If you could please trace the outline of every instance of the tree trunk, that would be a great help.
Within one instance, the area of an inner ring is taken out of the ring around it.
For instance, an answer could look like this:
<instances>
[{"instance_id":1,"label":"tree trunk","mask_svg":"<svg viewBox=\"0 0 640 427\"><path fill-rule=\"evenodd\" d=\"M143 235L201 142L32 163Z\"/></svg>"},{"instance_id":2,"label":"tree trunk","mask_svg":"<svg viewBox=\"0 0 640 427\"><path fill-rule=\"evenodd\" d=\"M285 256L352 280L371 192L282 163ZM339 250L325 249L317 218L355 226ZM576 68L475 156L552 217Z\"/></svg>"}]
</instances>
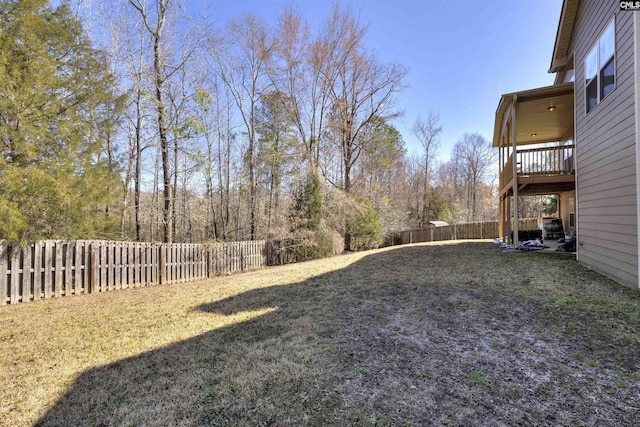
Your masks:
<instances>
[{"instance_id":1,"label":"tree trunk","mask_svg":"<svg viewBox=\"0 0 640 427\"><path fill-rule=\"evenodd\" d=\"M173 161L174 165L172 179L173 177L173 184L171 190L171 224L172 228L171 232L174 239L178 236L177 229L178 224L177 207L178 209L177 202L178 170L179 168L178 144L176 140L173 145L173 151L174 157Z\"/></svg>"},{"instance_id":2,"label":"tree trunk","mask_svg":"<svg viewBox=\"0 0 640 427\"><path fill-rule=\"evenodd\" d=\"M150 28L144 6L138 2L130 0L130 4L134 6L140 13L147 28L153 39L155 94L157 109L157 120L159 141L162 160L164 205L163 210L163 239L165 243L171 243L173 239L172 232L172 225L171 208L172 204L171 193L171 180L170 161L169 157L165 106L163 98L164 84L166 79L163 72L161 45L166 14L166 10L168 6L168 0L159 0L157 22L155 29Z\"/></svg>"},{"instance_id":3,"label":"tree trunk","mask_svg":"<svg viewBox=\"0 0 640 427\"><path fill-rule=\"evenodd\" d=\"M251 134L249 138L248 159L248 163L250 198L249 204L250 216L250 240L256 240L256 204L257 192L255 174L255 154L254 139Z\"/></svg>"},{"instance_id":4,"label":"tree trunk","mask_svg":"<svg viewBox=\"0 0 640 427\"><path fill-rule=\"evenodd\" d=\"M134 190L135 218L136 241L140 242L142 240L141 233L140 200L141 163L141 156L142 152L141 141L141 133L142 119L140 106L141 98L141 91L138 90L137 95L135 141L135 151L136 155L135 164Z\"/></svg>"},{"instance_id":5,"label":"tree trunk","mask_svg":"<svg viewBox=\"0 0 640 427\"><path fill-rule=\"evenodd\" d=\"M352 186L351 177L351 171L352 167L351 162L350 155L346 155L344 164L345 168L344 179L344 189L345 193L350 194ZM347 252L351 250L352 241L352 237L351 228L354 226L348 218L345 221L345 227L344 248Z\"/></svg>"}]
</instances>

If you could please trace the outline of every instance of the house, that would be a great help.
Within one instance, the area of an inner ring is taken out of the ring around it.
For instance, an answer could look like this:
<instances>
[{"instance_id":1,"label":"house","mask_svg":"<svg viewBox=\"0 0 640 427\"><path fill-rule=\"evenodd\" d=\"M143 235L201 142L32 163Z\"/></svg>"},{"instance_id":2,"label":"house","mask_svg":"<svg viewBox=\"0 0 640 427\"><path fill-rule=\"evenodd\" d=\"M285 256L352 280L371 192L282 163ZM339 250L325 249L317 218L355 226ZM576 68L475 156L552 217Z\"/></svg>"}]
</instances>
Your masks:
<instances>
[{"instance_id":1,"label":"house","mask_svg":"<svg viewBox=\"0 0 640 427\"><path fill-rule=\"evenodd\" d=\"M504 239L509 238L513 222L517 234L518 196L554 194L559 195L559 215L568 230L578 236L577 259L585 265L631 287L639 287L639 222L640 160L640 13L629 10L636 2L581 0L564 0L549 72L556 73L554 85L503 95L499 101L494 129L493 146L499 150L500 232Z\"/></svg>"}]
</instances>

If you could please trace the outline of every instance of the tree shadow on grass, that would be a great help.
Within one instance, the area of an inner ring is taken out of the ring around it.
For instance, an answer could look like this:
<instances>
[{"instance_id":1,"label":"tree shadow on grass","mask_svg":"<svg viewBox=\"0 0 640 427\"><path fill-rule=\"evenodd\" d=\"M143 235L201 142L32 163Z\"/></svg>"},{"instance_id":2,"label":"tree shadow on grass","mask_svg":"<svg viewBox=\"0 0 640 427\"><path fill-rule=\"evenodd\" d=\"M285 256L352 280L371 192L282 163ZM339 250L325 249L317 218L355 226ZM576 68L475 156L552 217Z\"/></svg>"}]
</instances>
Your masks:
<instances>
[{"instance_id":1,"label":"tree shadow on grass","mask_svg":"<svg viewBox=\"0 0 640 427\"><path fill-rule=\"evenodd\" d=\"M606 354L597 352L598 338L590 338L588 321L580 324L580 329L566 330L566 323L572 314L558 316L541 296L532 296L510 283L527 283L539 275L483 242L452 245L402 247L370 255L347 267L293 284L263 287L196 307L193 312L246 317L244 321L98 368L88 370L79 376L62 398L40 420L37 425L491 425L542 424L564 425L576 422L583 425L629 424L640 416L633 404L640 389L637 372L629 372L629 367L640 366L638 350L630 354L623 343L611 345ZM626 350L628 357L619 363L608 357ZM560 261L551 261L551 268L568 268Z\"/></svg>"},{"instance_id":2,"label":"tree shadow on grass","mask_svg":"<svg viewBox=\"0 0 640 427\"><path fill-rule=\"evenodd\" d=\"M338 336L347 324L343 314L354 301L353 293L363 286L361 279L369 275L373 265L387 255L370 256L344 269L313 277L300 283L262 287L219 301L214 301L195 308L192 314L210 313L247 318L235 324L84 372L71 385L68 390L38 422L40 426L81 425L264 425L341 423L344 403L330 387L343 361L345 342Z\"/></svg>"}]
</instances>

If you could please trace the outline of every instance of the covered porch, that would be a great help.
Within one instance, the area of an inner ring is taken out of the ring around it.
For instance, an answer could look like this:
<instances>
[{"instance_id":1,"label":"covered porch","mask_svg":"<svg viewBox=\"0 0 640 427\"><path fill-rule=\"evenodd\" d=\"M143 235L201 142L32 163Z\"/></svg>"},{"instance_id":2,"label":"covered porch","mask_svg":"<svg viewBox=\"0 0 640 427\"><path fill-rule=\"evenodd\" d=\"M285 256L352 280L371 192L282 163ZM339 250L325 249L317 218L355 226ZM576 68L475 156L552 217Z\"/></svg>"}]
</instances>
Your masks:
<instances>
[{"instance_id":1,"label":"covered porch","mask_svg":"<svg viewBox=\"0 0 640 427\"><path fill-rule=\"evenodd\" d=\"M518 226L519 208L518 197L540 195L556 195L567 198L575 195L574 130L574 86L572 82L513 93L503 95L498 106L494 128L493 146L499 149L499 228L500 238L504 241L511 240L511 236L518 236ZM567 204L566 200L562 203L558 202L559 210Z\"/></svg>"}]
</instances>

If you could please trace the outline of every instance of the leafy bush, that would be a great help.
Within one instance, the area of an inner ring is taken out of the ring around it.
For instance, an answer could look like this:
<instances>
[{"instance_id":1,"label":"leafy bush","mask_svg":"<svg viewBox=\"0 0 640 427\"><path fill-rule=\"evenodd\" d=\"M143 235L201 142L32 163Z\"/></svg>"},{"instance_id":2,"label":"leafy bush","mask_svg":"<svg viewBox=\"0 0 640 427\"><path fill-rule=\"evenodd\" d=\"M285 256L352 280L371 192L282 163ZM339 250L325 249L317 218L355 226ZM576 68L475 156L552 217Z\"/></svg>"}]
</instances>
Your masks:
<instances>
[{"instance_id":1,"label":"leafy bush","mask_svg":"<svg viewBox=\"0 0 640 427\"><path fill-rule=\"evenodd\" d=\"M356 214L354 220L352 227L352 246L357 250L365 250L378 248L382 241L382 229L379 216L369 201L361 200L361 211Z\"/></svg>"}]
</instances>

